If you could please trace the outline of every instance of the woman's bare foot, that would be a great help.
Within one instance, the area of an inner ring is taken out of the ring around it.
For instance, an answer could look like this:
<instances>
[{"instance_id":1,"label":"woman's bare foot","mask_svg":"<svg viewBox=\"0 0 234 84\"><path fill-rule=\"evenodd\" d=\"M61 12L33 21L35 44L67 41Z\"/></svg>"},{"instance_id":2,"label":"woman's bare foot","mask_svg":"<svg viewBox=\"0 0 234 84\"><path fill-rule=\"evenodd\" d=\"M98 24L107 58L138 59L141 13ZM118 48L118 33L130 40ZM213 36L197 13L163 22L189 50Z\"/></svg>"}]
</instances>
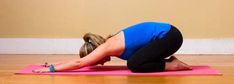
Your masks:
<instances>
[{"instance_id":1,"label":"woman's bare foot","mask_svg":"<svg viewBox=\"0 0 234 84\"><path fill-rule=\"evenodd\" d=\"M175 56L172 56L168 59L171 61L166 62L165 70L168 71L170 71L175 70L173 71L178 70L192 70L192 67L188 65L185 63L184 63L176 58Z\"/></svg>"}]
</instances>

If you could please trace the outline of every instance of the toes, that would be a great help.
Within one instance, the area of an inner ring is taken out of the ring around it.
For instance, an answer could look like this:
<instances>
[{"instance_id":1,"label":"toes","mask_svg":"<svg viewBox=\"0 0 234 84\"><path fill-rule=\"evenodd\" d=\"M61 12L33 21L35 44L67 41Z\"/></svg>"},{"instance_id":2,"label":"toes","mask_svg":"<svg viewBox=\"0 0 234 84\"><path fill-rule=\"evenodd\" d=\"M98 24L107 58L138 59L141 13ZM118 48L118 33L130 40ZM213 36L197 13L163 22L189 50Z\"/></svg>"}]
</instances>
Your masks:
<instances>
[{"instance_id":1,"label":"toes","mask_svg":"<svg viewBox=\"0 0 234 84\"><path fill-rule=\"evenodd\" d=\"M171 62L167 62L166 70L192 70L192 67L185 63L177 59L175 56L171 56L168 60Z\"/></svg>"}]
</instances>

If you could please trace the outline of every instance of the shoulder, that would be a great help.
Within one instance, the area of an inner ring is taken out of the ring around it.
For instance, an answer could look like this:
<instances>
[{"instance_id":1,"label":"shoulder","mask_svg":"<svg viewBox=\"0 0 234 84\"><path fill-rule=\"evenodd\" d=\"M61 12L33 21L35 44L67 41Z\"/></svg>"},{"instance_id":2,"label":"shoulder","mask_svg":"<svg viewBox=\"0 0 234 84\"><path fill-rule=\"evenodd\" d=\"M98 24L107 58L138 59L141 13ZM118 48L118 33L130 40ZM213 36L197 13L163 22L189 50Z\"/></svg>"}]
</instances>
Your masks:
<instances>
[{"instance_id":1,"label":"shoulder","mask_svg":"<svg viewBox=\"0 0 234 84\"><path fill-rule=\"evenodd\" d=\"M106 47L106 49L110 55L115 55L116 56L122 54L122 53L124 49L124 35L122 31L120 32L107 40L104 44Z\"/></svg>"}]
</instances>

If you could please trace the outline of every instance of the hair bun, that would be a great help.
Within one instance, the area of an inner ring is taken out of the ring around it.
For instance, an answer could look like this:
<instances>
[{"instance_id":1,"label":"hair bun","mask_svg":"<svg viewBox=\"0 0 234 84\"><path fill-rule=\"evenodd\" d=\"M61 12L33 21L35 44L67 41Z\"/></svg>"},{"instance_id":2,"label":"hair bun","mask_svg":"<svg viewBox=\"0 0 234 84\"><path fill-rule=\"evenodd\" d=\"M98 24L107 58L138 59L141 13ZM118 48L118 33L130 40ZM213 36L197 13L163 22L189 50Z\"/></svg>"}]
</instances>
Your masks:
<instances>
[{"instance_id":1,"label":"hair bun","mask_svg":"<svg viewBox=\"0 0 234 84\"><path fill-rule=\"evenodd\" d=\"M80 56L83 57L89 54L90 53L100 45L104 43L105 41L105 39L99 35L94 34L90 33L86 33L83 37L83 39L85 42L83 46L81 47L80 52Z\"/></svg>"},{"instance_id":2,"label":"hair bun","mask_svg":"<svg viewBox=\"0 0 234 84\"><path fill-rule=\"evenodd\" d=\"M88 34L85 34L83 38L85 42L91 43L93 45L97 47L98 46L104 43L105 41L105 39L99 35L94 34L90 33L86 33Z\"/></svg>"}]
</instances>

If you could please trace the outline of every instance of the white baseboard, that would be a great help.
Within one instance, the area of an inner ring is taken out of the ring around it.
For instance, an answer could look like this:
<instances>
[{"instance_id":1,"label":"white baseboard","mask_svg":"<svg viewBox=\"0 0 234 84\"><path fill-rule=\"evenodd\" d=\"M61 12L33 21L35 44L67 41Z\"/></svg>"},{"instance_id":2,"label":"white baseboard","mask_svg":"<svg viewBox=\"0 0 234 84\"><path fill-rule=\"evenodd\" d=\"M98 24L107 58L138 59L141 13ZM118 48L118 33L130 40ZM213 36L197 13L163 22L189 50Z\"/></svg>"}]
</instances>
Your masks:
<instances>
[{"instance_id":1,"label":"white baseboard","mask_svg":"<svg viewBox=\"0 0 234 84\"><path fill-rule=\"evenodd\" d=\"M0 38L0 54L77 54L79 51L79 49L83 43L83 40L81 39L54 39L36 38Z\"/></svg>"},{"instance_id":2,"label":"white baseboard","mask_svg":"<svg viewBox=\"0 0 234 84\"><path fill-rule=\"evenodd\" d=\"M182 46L177 53L180 54L234 54L234 38L227 38L223 39L185 39L183 44Z\"/></svg>"},{"instance_id":3,"label":"white baseboard","mask_svg":"<svg viewBox=\"0 0 234 84\"><path fill-rule=\"evenodd\" d=\"M55 39L35 38L0 38L0 54L77 54L79 53L79 49L83 43L83 40L81 39ZM234 38L226 38L224 39L184 39L184 42L181 48L176 54L234 54Z\"/></svg>"}]
</instances>

